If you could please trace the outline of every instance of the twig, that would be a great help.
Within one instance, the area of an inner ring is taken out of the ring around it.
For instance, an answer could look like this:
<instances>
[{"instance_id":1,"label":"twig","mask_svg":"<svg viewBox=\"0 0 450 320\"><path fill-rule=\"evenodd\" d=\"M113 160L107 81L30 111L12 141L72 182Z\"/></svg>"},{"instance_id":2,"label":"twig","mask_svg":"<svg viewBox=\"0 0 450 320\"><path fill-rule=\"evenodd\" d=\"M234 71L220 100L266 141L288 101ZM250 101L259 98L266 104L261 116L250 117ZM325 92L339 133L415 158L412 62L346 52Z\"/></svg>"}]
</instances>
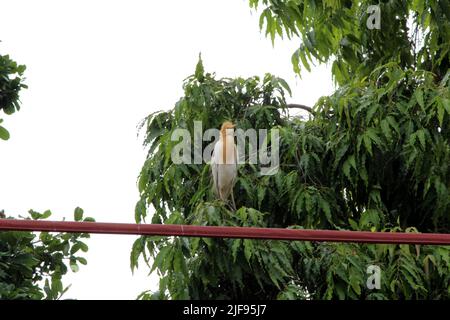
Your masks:
<instances>
[{"instance_id":1,"label":"twig","mask_svg":"<svg viewBox=\"0 0 450 320\"><path fill-rule=\"evenodd\" d=\"M314 115L315 113L312 109L312 108L305 105L299 104L287 104L286 107L289 108L294 108L301 109L305 110Z\"/></svg>"}]
</instances>

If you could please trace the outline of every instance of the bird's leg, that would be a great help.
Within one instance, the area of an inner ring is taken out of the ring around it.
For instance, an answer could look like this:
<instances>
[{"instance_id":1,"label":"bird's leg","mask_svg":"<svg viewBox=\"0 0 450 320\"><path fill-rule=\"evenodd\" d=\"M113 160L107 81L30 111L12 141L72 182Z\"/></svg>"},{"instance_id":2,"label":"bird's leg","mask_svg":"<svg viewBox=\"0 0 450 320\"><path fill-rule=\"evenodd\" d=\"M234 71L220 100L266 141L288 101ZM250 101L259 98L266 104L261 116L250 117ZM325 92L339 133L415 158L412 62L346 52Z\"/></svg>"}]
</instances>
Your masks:
<instances>
[{"instance_id":1,"label":"bird's leg","mask_svg":"<svg viewBox=\"0 0 450 320\"><path fill-rule=\"evenodd\" d=\"M234 208L233 208L231 203L227 201L225 204L226 204L227 208L231 211L235 211Z\"/></svg>"},{"instance_id":2,"label":"bird's leg","mask_svg":"<svg viewBox=\"0 0 450 320\"><path fill-rule=\"evenodd\" d=\"M231 193L231 199L233 211L236 211L236 207L234 199L233 190Z\"/></svg>"}]
</instances>

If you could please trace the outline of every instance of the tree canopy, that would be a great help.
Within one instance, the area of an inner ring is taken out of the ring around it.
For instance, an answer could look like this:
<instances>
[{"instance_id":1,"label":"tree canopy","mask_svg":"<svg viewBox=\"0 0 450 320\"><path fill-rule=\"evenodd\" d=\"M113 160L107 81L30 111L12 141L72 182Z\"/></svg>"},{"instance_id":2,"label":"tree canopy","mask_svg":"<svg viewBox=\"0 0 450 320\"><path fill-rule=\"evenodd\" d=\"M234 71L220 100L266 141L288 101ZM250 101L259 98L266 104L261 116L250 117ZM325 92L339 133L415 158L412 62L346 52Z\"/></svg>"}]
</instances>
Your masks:
<instances>
[{"instance_id":1,"label":"tree canopy","mask_svg":"<svg viewBox=\"0 0 450 320\"><path fill-rule=\"evenodd\" d=\"M28 87L23 82L23 74L27 66L18 64L7 55L0 55L0 110L9 115L21 109L20 108L19 91ZM9 132L4 127L0 125L0 139L5 140L9 140ZM4 121L0 118L0 124Z\"/></svg>"},{"instance_id":2,"label":"tree canopy","mask_svg":"<svg viewBox=\"0 0 450 320\"><path fill-rule=\"evenodd\" d=\"M79 254L88 251L88 247L83 239L90 238L89 234L82 234L60 233L55 234L44 232L38 234L31 232L1 231L0 236L0 299L47 299L51 300L60 299L70 286L63 286L62 277L68 272L68 265L73 272L79 271L79 264L86 265L88 261ZM50 210L40 213L30 209L28 219L36 220L49 218L52 214ZM74 216L75 221L94 221L88 217L83 219L83 212L82 208L75 208ZM4 212L0 210L0 219L6 219Z\"/></svg>"},{"instance_id":3,"label":"tree canopy","mask_svg":"<svg viewBox=\"0 0 450 320\"><path fill-rule=\"evenodd\" d=\"M195 73L183 82L184 94L171 110L153 113L144 121L145 143L149 151L138 180L140 196L135 213L136 221L154 223L357 230L396 232L450 232L450 104L448 60L449 38L449 7L446 1L380 1L381 30L366 28L368 1L250 1L251 7L263 6L260 23L273 40L278 36L299 37L301 44L292 59L294 70L300 74L302 66L309 70L311 63L330 62L337 87L333 94L319 98L309 119L288 116L285 94L291 91L283 79L267 74L262 78L217 79L214 74L205 72L202 61L198 62ZM228 239L141 237L134 243L131 254L131 268L137 268L140 256L160 276L159 291L141 293L141 299L250 299L435 299L450 298L450 248L446 246L419 246L296 242ZM239 128L280 130L280 164L277 174L261 176L259 165L245 164L239 166L238 180L234 189L237 210L233 212L213 197L208 164L174 164L170 157L176 142L170 138L176 128L186 128L193 134L194 121L202 121L203 128L218 128L223 120L233 120ZM366 286L368 265L380 266L382 274L381 288L372 290Z\"/></svg>"},{"instance_id":4,"label":"tree canopy","mask_svg":"<svg viewBox=\"0 0 450 320\"><path fill-rule=\"evenodd\" d=\"M426 70L432 72L437 82L443 79L449 67L450 33L450 6L448 1L436 0L407 0L391 1L383 0L374 2L369 0L292 0L288 1L270 0L248 0L252 9L261 7L260 26L273 41L278 37L299 38L301 44L292 57L295 71L299 73L301 66L310 71L310 64L316 62L321 63L331 61L333 77L339 85L347 84L351 79L367 77L376 67L394 62L402 69ZM378 7L380 29L368 28L372 12L369 8L374 5Z\"/></svg>"},{"instance_id":5,"label":"tree canopy","mask_svg":"<svg viewBox=\"0 0 450 320\"><path fill-rule=\"evenodd\" d=\"M0 231L0 299L59 299L71 286L63 287L62 278L68 271L68 265L74 273L79 270L79 264L86 265L88 260L79 255L80 252L88 252L88 247L82 239L89 238L89 234L76 234L64 233L52 234L44 231L38 234L31 232L24 232ZM19 110L20 106L19 94L21 90L28 87L24 84L23 76L26 66L18 64L7 55L0 55L0 110L9 115ZM49 218L52 214L50 210L40 213L31 209L28 216L23 218L36 220ZM94 221L89 217L83 218L83 211L80 207L74 210L74 220L79 221ZM4 127L0 126L0 139L9 140L9 133ZM0 209L0 219L13 219L13 217L7 217L4 211ZM0 118L0 124L4 120Z\"/></svg>"}]
</instances>

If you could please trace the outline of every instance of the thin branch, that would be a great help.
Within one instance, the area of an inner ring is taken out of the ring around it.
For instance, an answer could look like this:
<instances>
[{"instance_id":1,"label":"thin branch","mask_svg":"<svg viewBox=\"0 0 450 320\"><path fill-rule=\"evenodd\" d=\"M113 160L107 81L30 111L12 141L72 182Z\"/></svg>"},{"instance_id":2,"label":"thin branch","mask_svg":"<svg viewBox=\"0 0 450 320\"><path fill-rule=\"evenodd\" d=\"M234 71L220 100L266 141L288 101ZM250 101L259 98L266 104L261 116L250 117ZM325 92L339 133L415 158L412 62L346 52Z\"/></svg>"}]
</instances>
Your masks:
<instances>
[{"instance_id":1,"label":"thin branch","mask_svg":"<svg viewBox=\"0 0 450 320\"><path fill-rule=\"evenodd\" d=\"M294 108L301 109L305 110L314 115L315 112L312 109L312 108L305 105L299 104L287 104L286 107L289 108Z\"/></svg>"}]
</instances>

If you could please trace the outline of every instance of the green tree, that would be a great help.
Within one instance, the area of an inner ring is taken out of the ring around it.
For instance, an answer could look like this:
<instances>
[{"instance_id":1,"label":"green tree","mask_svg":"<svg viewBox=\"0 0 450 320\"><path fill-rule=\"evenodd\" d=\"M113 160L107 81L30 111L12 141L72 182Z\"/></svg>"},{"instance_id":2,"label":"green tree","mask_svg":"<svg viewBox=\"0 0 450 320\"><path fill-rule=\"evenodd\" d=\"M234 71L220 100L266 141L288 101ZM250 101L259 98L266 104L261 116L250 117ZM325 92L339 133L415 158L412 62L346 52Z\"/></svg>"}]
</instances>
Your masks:
<instances>
[{"instance_id":1,"label":"green tree","mask_svg":"<svg viewBox=\"0 0 450 320\"><path fill-rule=\"evenodd\" d=\"M260 26L273 41L277 36L300 39L300 47L293 53L292 60L295 71L300 73L301 65L309 71L311 63L332 62L332 75L339 85L347 84L356 77L361 79L368 76L377 67L393 62L403 69L423 70L432 72L437 83L444 78L450 65L449 59L450 41L450 6L448 1L436 0L405 0L393 1L381 0L377 1L365 0L295 0L289 1L267 0L249 0L250 6L254 8L261 6ZM368 21L372 21L370 6L377 5L380 15L380 29L368 27Z\"/></svg>"},{"instance_id":2,"label":"green tree","mask_svg":"<svg viewBox=\"0 0 450 320\"><path fill-rule=\"evenodd\" d=\"M2 231L0 235L0 299L60 299L70 286L64 287L61 279L68 272L68 265L74 273L79 270L79 264L87 265L86 259L78 254L88 251L88 246L81 240L89 238L89 234L82 234L60 233L54 234L46 232L38 233L26 232ZM42 213L30 210L28 219L38 220L49 218L52 212L48 210ZM74 212L75 221L94 221L88 217L83 219L83 212L82 208L76 208ZM0 219L6 219L4 213L0 211Z\"/></svg>"},{"instance_id":3,"label":"green tree","mask_svg":"<svg viewBox=\"0 0 450 320\"><path fill-rule=\"evenodd\" d=\"M23 82L23 74L26 68L25 65L19 65L7 55L0 55L0 110L9 115L21 109L20 106L19 94L20 90L28 87ZM4 127L0 125L0 139L4 140L8 140L10 135L8 131ZM0 124L4 121L0 118Z\"/></svg>"},{"instance_id":4,"label":"green tree","mask_svg":"<svg viewBox=\"0 0 450 320\"><path fill-rule=\"evenodd\" d=\"M52 234L44 231L38 234L30 232L10 232L0 231L0 299L59 299L70 287L63 287L62 276L66 274L69 266L73 272L77 272L80 264L87 264L86 258L77 255L81 252L88 252L88 247L81 239L89 238L89 234L76 234L64 233ZM20 109L19 91L27 87L23 82L23 74L26 68L24 65L19 65L7 55L0 55L0 110L9 115ZM30 210L28 219L46 219L51 216L51 211L47 210L43 213ZM83 212L82 208L76 208L74 214L75 221L94 221L89 217L83 218ZM0 126L0 139L9 140L9 133L4 127ZM0 211L0 219L6 219L5 211ZM4 120L0 118L0 124Z\"/></svg>"},{"instance_id":5,"label":"green tree","mask_svg":"<svg viewBox=\"0 0 450 320\"><path fill-rule=\"evenodd\" d=\"M263 5L261 24L274 41L276 36L300 37L302 43L291 59L296 73L314 63L330 62L337 87L334 94L318 99L308 120L288 116L285 93L291 91L283 80L271 75L246 79L216 79L215 74L206 73L200 60L193 75L184 82L184 95L171 110L150 115L143 124L146 131L145 144L150 149L137 183L141 197L136 206L136 222L149 221L154 223L384 231L389 232L450 232L450 138L449 7L447 1L380 1L381 30L366 28L368 1L250 1L250 6ZM131 268L137 267L140 256L160 276L159 291L141 293L142 299L228 299L232 298L281 299L450 299L450 246L379 245L226 239L142 237L134 243L131 254ZM240 129L278 129L280 133L280 165L277 174L261 177L259 165L241 164L234 192L238 210L234 213L212 195L209 164L175 165L170 154L177 142L170 139L175 128L187 128L193 138L193 120L201 120L204 128L219 128L221 121L232 119ZM367 289L368 265L378 265L382 272L381 289Z\"/></svg>"}]
</instances>

